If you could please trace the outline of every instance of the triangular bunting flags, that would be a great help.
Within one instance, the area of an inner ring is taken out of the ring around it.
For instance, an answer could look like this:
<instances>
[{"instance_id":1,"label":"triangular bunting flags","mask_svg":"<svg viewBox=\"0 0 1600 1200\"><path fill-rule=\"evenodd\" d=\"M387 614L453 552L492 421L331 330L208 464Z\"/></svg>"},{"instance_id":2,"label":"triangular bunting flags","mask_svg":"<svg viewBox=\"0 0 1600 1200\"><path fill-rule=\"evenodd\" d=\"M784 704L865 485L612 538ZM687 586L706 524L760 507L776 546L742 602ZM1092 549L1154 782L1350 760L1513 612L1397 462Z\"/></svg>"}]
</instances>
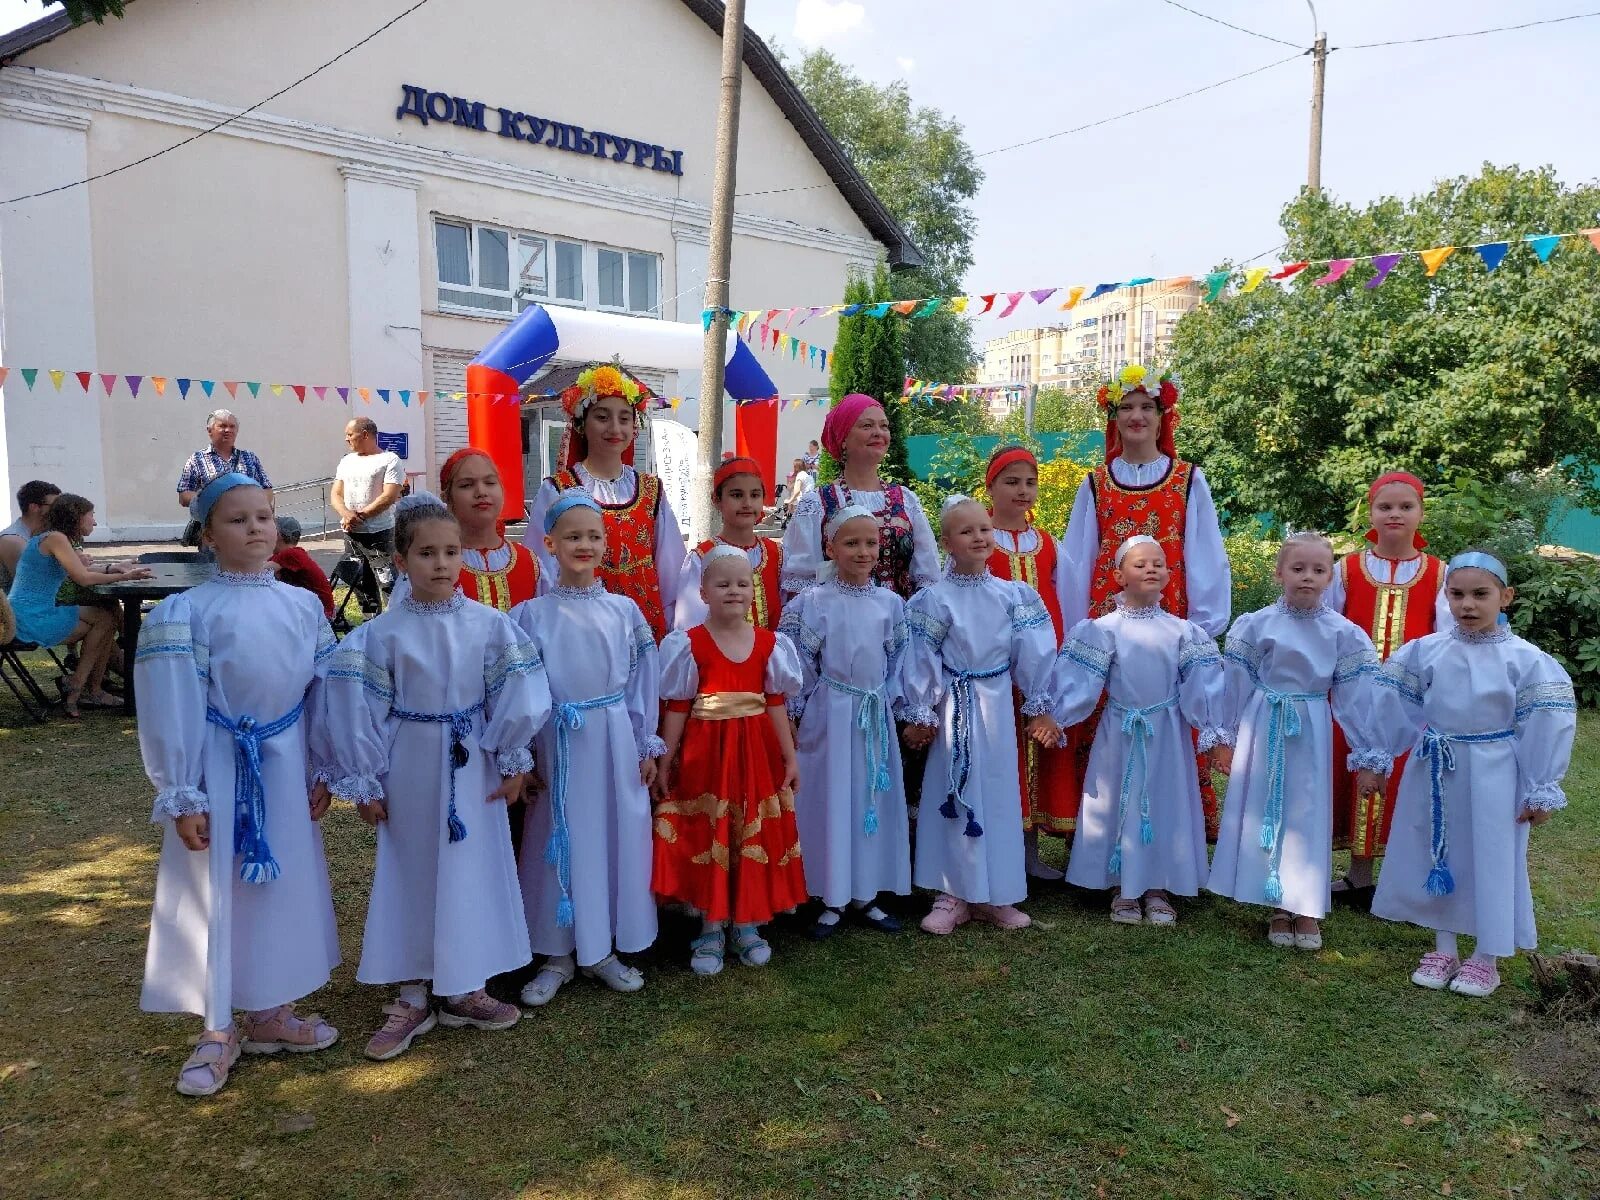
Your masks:
<instances>
[{"instance_id":1,"label":"triangular bunting flags","mask_svg":"<svg viewBox=\"0 0 1600 1200\"><path fill-rule=\"evenodd\" d=\"M1247 269L1244 285L1239 289L1241 294L1249 293L1255 290L1268 275L1270 268L1264 267L1255 267Z\"/></svg>"},{"instance_id":2,"label":"triangular bunting flags","mask_svg":"<svg viewBox=\"0 0 1600 1200\"><path fill-rule=\"evenodd\" d=\"M377 393L384 404L390 404L390 398L389 389L377 389Z\"/></svg>"},{"instance_id":3,"label":"triangular bunting flags","mask_svg":"<svg viewBox=\"0 0 1600 1200\"><path fill-rule=\"evenodd\" d=\"M1123 285L1129 287L1136 287L1155 282L1155 277L1146 277L1138 277L1129 280Z\"/></svg>"},{"instance_id":4,"label":"triangular bunting flags","mask_svg":"<svg viewBox=\"0 0 1600 1200\"><path fill-rule=\"evenodd\" d=\"M417 391L417 400L420 406L425 405L427 399L430 393L427 390Z\"/></svg>"},{"instance_id":5,"label":"triangular bunting flags","mask_svg":"<svg viewBox=\"0 0 1600 1200\"><path fill-rule=\"evenodd\" d=\"M1509 242L1502 241L1477 245L1472 247L1484 264L1488 272L1492 272L1499 266L1509 249Z\"/></svg>"},{"instance_id":6,"label":"triangular bunting flags","mask_svg":"<svg viewBox=\"0 0 1600 1200\"><path fill-rule=\"evenodd\" d=\"M1371 259L1371 263L1375 270L1375 274L1365 282L1364 287L1369 290L1380 287L1394 268L1405 256L1401 253L1392 253L1375 256Z\"/></svg>"},{"instance_id":7,"label":"triangular bunting flags","mask_svg":"<svg viewBox=\"0 0 1600 1200\"><path fill-rule=\"evenodd\" d=\"M790 337L788 339L788 345L790 352L791 360L796 359L798 355L799 343L797 339Z\"/></svg>"},{"instance_id":8,"label":"triangular bunting flags","mask_svg":"<svg viewBox=\"0 0 1600 1200\"><path fill-rule=\"evenodd\" d=\"M1119 284L1115 282L1102 282L1096 286L1090 294L1088 298L1092 300L1116 290Z\"/></svg>"},{"instance_id":9,"label":"triangular bunting flags","mask_svg":"<svg viewBox=\"0 0 1600 1200\"><path fill-rule=\"evenodd\" d=\"M895 303L891 306L894 311L902 315L908 315L918 306L918 301L914 300L908 300Z\"/></svg>"},{"instance_id":10,"label":"triangular bunting flags","mask_svg":"<svg viewBox=\"0 0 1600 1200\"><path fill-rule=\"evenodd\" d=\"M337 387L336 390L342 402L348 403L349 391L348 387Z\"/></svg>"},{"instance_id":11,"label":"triangular bunting flags","mask_svg":"<svg viewBox=\"0 0 1600 1200\"><path fill-rule=\"evenodd\" d=\"M365 403L370 404L370 389L363 387L357 387L356 391L360 398Z\"/></svg>"},{"instance_id":12,"label":"triangular bunting flags","mask_svg":"<svg viewBox=\"0 0 1600 1200\"><path fill-rule=\"evenodd\" d=\"M992 308L997 297L998 293L982 294L979 298L983 300L984 304L978 315L982 315L988 313Z\"/></svg>"},{"instance_id":13,"label":"triangular bunting flags","mask_svg":"<svg viewBox=\"0 0 1600 1200\"><path fill-rule=\"evenodd\" d=\"M1057 288L1031 290L1028 294L1037 304L1043 304L1044 301L1057 292Z\"/></svg>"},{"instance_id":14,"label":"triangular bunting flags","mask_svg":"<svg viewBox=\"0 0 1600 1200\"><path fill-rule=\"evenodd\" d=\"M1084 294L1085 287L1080 285L1070 288L1067 299L1059 306L1059 311L1069 311L1077 304Z\"/></svg>"},{"instance_id":15,"label":"triangular bunting flags","mask_svg":"<svg viewBox=\"0 0 1600 1200\"><path fill-rule=\"evenodd\" d=\"M224 380L224 387L230 397L236 399L237 394L237 390L240 385L238 381L230 381Z\"/></svg>"},{"instance_id":16,"label":"triangular bunting flags","mask_svg":"<svg viewBox=\"0 0 1600 1200\"><path fill-rule=\"evenodd\" d=\"M411 397L411 393L409 389L400 389L398 394L403 407L409 407Z\"/></svg>"},{"instance_id":17,"label":"triangular bunting flags","mask_svg":"<svg viewBox=\"0 0 1600 1200\"><path fill-rule=\"evenodd\" d=\"M164 396L167 382L167 378L160 376L151 376L150 381L155 388L158 396Z\"/></svg>"},{"instance_id":18,"label":"triangular bunting flags","mask_svg":"<svg viewBox=\"0 0 1600 1200\"><path fill-rule=\"evenodd\" d=\"M200 384L205 396L209 399L213 394L215 385L215 381L211 380L201 380Z\"/></svg>"},{"instance_id":19,"label":"triangular bunting flags","mask_svg":"<svg viewBox=\"0 0 1600 1200\"><path fill-rule=\"evenodd\" d=\"M1433 277L1442 265L1454 252L1457 247L1453 246L1443 246L1419 251L1419 256L1427 268L1425 273L1427 277Z\"/></svg>"},{"instance_id":20,"label":"triangular bunting flags","mask_svg":"<svg viewBox=\"0 0 1600 1200\"><path fill-rule=\"evenodd\" d=\"M943 302L943 298L936 297L925 300L921 305L912 315L918 318L929 317L938 311Z\"/></svg>"},{"instance_id":21,"label":"triangular bunting flags","mask_svg":"<svg viewBox=\"0 0 1600 1200\"><path fill-rule=\"evenodd\" d=\"M302 404L304 403L307 389L306 385L291 385L291 389L295 394L298 401Z\"/></svg>"},{"instance_id":22,"label":"triangular bunting flags","mask_svg":"<svg viewBox=\"0 0 1600 1200\"><path fill-rule=\"evenodd\" d=\"M250 392L253 398L258 398L260 389L262 385L259 381L247 381L245 385Z\"/></svg>"},{"instance_id":23,"label":"triangular bunting flags","mask_svg":"<svg viewBox=\"0 0 1600 1200\"><path fill-rule=\"evenodd\" d=\"M1321 277L1312 281L1313 286L1327 286L1337 282L1349 269L1356 260L1352 258L1331 260L1327 265L1327 272Z\"/></svg>"},{"instance_id":24,"label":"triangular bunting flags","mask_svg":"<svg viewBox=\"0 0 1600 1200\"><path fill-rule=\"evenodd\" d=\"M1600 227L1582 230L1581 232L1590 242L1597 252L1600 252Z\"/></svg>"},{"instance_id":25,"label":"triangular bunting flags","mask_svg":"<svg viewBox=\"0 0 1600 1200\"><path fill-rule=\"evenodd\" d=\"M1205 279L1206 293L1201 302L1208 303L1214 302L1219 296L1229 280L1231 274L1231 270L1220 270L1206 274Z\"/></svg>"},{"instance_id":26,"label":"triangular bunting flags","mask_svg":"<svg viewBox=\"0 0 1600 1200\"><path fill-rule=\"evenodd\" d=\"M1194 283L1194 278L1191 274L1167 279L1166 284L1173 289L1185 288Z\"/></svg>"},{"instance_id":27,"label":"triangular bunting flags","mask_svg":"<svg viewBox=\"0 0 1600 1200\"><path fill-rule=\"evenodd\" d=\"M1524 240L1533 248L1541 263L1546 263L1561 240L1560 235L1549 234L1541 235L1526 235Z\"/></svg>"},{"instance_id":28,"label":"triangular bunting flags","mask_svg":"<svg viewBox=\"0 0 1600 1200\"><path fill-rule=\"evenodd\" d=\"M312 389L319 400L325 400L328 389L326 385L317 386L315 384Z\"/></svg>"},{"instance_id":29,"label":"triangular bunting flags","mask_svg":"<svg viewBox=\"0 0 1600 1200\"><path fill-rule=\"evenodd\" d=\"M85 394L89 391L93 374L92 372L84 371L76 372L76 378Z\"/></svg>"},{"instance_id":30,"label":"triangular bunting flags","mask_svg":"<svg viewBox=\"0 0 1600 1200\"><path fill-rule=\"evenodd\" d=\"M271 383L269 387L274 396L281 396L285 386L280 383Z\"/></svg>"},{"instance_id":31,"label":"triangular bunting flags","mask_svg":"<svg viewBox=\"0 0 1600 1200\"><path fill-rule=\"evenodd\" d=\"M952 311L959 314L964 313L968 305L969 299L967 296L958 296L951 299L950 306ZM1597 244L1597 248L1600 248L1600 244Z\"/></svg>"},{"instance_id":32,"label":"triangular bunting flags","mask_svg":"<svg viewBox=\"0 0 1600 1200\"><path fill-rule=\"evenodd\" d=\"M4 367L0 367L0 387L3 387L5 379L9 373L10 368Z\"/></svg>"},{"instance_id":33,"label":"triangular bunting flags","mask_svg":"<svg viewBox=\"0 0 1600 1200\"><path fill-rule=\"evenodd\" d=\"M181 398L186 399L192 382L189 378L180 377L176 380L179 389Z\"/></svg>"},{"instance_id":34,"label":"triangular bunting flags","mask_svg":"<svg viewBox=\"0 0 1600 1200\"><path fill-rule=\"evenodd\" d=\"M1009 316L1014 312L1021 300L1027 294L1024 292L1007 293L1007 304L998 316L1004 318Z\"/></svg>"},{"instance_id":35,"label":"triangular bunting flags","mask_svg":"<svg viewBox=\"0 0 1600 1200\"><path fill-rule=\"evenodd\" d=\"M1286 280L1309 266L1309 261L1301 261L1284 265L1276 272L1271 274L1270 278L1277 281Z\"/></svg>"},{"instance_id":36,"label":"triangular bunting flags","mask_svg":"<svg viewBox=\"0 0 1600 1200\"><path fill-rule=\"evenodd\" d=\"M849 317L860 314L865 306L857 303L853 303L842 306L839 311L841 316Z\"/></svg>"},{"instance_id":37,"label":"triangular bunting flags","mask_svg":"<svg viewBox=\"0 0 1600 1200\"><path fill-rule=\"evenodd\" d=\"M143 381L143 377L136 375L129 375L124 377L128 385L131 394L135 399L138 396L139 388Z\"/></svg>"},{"instance_id":38,"label":"triangular bunting flags","mask_svg":"<svg viewBox=\"0 0 1600 1200\"><path fill-rule=\"evenodd\" d=\"M113 374L101 374L100 379L105 396L110 396L115 389L117 377Z\"/></svg>"},{"instance_id":39,"label":"triangular bunting flags","mask_svg":"<svg viewBox=\"0 0 1600 1200\"><path fill-rule=\"evenodd\" d=\"M56 390L60 391L66 374L64 370L58 369L49 369L47 373L51 380Z\"/></svg>"},{"instance_id":40,"label":"triangular bunting flags","mask_svg":"<svg viewBox=\"0 0 1600 1200\"><path fill-rule=\"evenodd\" d=\"M874 317L882 317L886 316L891 307L891 302L881 302L872 305L868 311Z\"/></svg>"}]
</instances>

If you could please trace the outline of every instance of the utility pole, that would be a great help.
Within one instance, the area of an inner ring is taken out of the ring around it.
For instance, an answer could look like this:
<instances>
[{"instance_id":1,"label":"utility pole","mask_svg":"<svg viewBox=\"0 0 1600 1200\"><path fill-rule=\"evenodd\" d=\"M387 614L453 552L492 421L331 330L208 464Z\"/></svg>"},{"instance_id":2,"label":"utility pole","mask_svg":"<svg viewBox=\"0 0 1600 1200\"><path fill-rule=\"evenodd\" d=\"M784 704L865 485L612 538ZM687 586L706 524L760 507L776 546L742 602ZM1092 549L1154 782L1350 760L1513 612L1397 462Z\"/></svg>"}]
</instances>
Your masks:
<instances>
[{"instance_id":1,"label":"utility pole","mask_svg":"<svg viewBox=\"0 0 1600 1200\"><path fill-rule=\"evenodd\" d=\"M1325 71L1327 55L1327 35L1315 29L1317 22L1314 6L1308 1L1313 19L1315 39L1311 52L1313 59L1313 90L1312 97L1307 188L1314 194L1321 191L1321 169Z\"/></svg>"},{"instance_id":2,"label":"utility pole","mask_svg":"<svg viewBox=\"0 0 1600 1200\"><path fill-rule=\"evenodd\" d=\"M700 388L697 463L691 509L691 534L696 543L711 537L713 530L712 479L719 464L723 438L724 391L731 249L740 107L745 0L726 0L722 45L721 86L717 129L707 286L704 307L713 314L706 328Z\"/></svg>"}]
</instances>

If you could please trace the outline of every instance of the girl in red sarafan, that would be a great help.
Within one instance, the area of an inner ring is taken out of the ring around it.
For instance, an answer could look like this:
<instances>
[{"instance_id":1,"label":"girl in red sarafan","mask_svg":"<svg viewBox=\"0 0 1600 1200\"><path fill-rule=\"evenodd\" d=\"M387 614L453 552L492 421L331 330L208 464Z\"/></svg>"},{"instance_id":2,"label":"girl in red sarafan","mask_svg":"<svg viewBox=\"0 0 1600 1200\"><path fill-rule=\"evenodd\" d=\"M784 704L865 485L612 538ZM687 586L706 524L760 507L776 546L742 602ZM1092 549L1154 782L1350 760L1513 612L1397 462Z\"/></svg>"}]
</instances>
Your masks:
<instances>
[{"instance_id":1,"label":"girl in red sarafan","mask_svg":"<svg viewBox=\"0 0 1600 1200\"><path fill-rule=\"evenodd\" d=\"M562 442L563 468L543 482L530 510L528 530L542 530L544 514L562 492L576 487L587 491L600 507L606 532L606 554L597 574L606 591L635 600L658 644L669 629L685 547L678 521L662 491L660 477L633 468L634 442L650 393L616 364L600 364L585 370L560 398L571 423ZM545 575L554 579L557 567L542 546L533 546Z\"/></svg>"},{"instance_id":2,"label":"girl in red sarafan","mask_svg":"<svg viewBox=\"0 0 1600 1200\"><path fill-rule=\"evenodd\" d=\"M705 624L670 634L662 644L661 698L667 702L661 732L666 747L656 782L653 889L659 898L686 903L703 917L702 933L693 940L690 967L699 975L719 973L726 950L725 925L733 923L733 947L744 966L763 966L770 960L771 949L758 927L808 899L792 796L798 773L785 699L802 688L800 662L788 638L749 622L754 576L744 550L719 544L706 554L700 589L708 610Z\"/></svg>"},{"instance_id":3,"label":"girl in red sarafan","mask_svg":"<svg viewBox=\"0 0 1600 1200\"><path fill-rule=\"evenodd\" d=\"M708 609L699 592L706 556L716 546L732 546L744 550L753 570L753 600L750 620L759 627L776 631L781 615L781 591L782 547L778 541L757 535L756 527L764 514L764 489L759 464L747 457L735 457L723 462L713 477L713 501L721 517L722 532L696 546L685 558L678 580L674 628L686 630L705 621Z\"/></svg>"},{"instance_id":4,"label":"girl in red sarafan","mask_svg":"<svg viewBox=\"0 0 1600 1200\"><path fill-rule=\"evenodd\" d=\"M1454 623L1445 594L1443 563L1423 550L1427 543L1417 532L1424 515L1422 480L1402 471L1379 476L1368 490L1368 545L1338 562L1324 603L1369 633L1380 660L1385 662L1404 644L1435 632L1447 632ZM1333 882L1333 894L1339 902L1369 908L1374 894L1374 861L1387 847L1394 812L1392 798L1398 795L1407 755L1400 755L1383 790L1361 797L1346 763L1348 747L1341 725L1334 723L1334 849L1349 848L1352 862L1347 876Z\"/></svg>"},{"instance_id":5,"label":"girl in red sarafan","mask_svg":"<svg viewBox=\"0 0 1600 1200\"><path fill-rule=\"evenodd\" d=\"M1052 623L1057 649L1062 644L1063 628L1060 598L1060 561L1054 537L1033 523L1032 511L1038 492L1038 461L1032 453L1020 446L998 447L990 459L984 480L994 524L995 549L989 560L989 571L999 578L1028 584L1038 592ZM1076 756L1068 750L1043 748L1022 729L1026 722L1017 720L1027 873L1038 879L1059 880L1063 872L1042 862L1037 851L1039 833L1070 835L1075 828L1082 781L1076 768ZM1019 692L1014 696L1019 714L1022 700Z\"/></svg>"},{"instance_id":6,"label":"girl in red sarafan","mask_svg":"<svg viewBox=\"0 0 1600 1200\"><path fill-rule=\"evenodd\" d=\"M1118 588L1114 576L1115 551L1129 538L1140 533L1154 538L1163 549L1171 573L1160 606L1174 616L1192 621L1215 639L1227 628L1231 611L1231 574L1214 502L1200 467L1177 458L1174 435L1179 422L1177 382L1167 373L1158 377L1140 365L1127 365L1100 388L1097 399L1106 412L1106 462L1080 484L1062 546L1066 561L1061 603L1065 628L1109 614L1118 606ZM1218 809L1207 760L1197 760L1208 837L1215 839L1218 823ZM1098 715L1067 733L1082 773L1093 741Z\"/></svg>"}]
</instances>

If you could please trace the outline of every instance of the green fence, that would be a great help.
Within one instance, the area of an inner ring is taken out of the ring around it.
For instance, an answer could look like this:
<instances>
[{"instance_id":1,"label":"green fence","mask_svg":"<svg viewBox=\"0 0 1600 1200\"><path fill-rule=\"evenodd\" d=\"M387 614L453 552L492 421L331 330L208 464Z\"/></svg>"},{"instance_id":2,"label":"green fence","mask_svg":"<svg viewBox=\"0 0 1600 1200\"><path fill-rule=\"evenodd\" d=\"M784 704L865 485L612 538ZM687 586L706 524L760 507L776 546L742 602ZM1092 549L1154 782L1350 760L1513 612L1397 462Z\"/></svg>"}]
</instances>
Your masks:
<instances>
[{"instance_id":1,"label":"green fence","mask_svg":"<svg viewBox=\"0 0 1600 1200\"><path fill-rule=\"evenodd\" d=\"M1041 447L1041 460L1046 462L1063 457L1087 466L1102 461L1104 454L1104 434L1093 431L1084 433L1047 433L1038 435L1037 440ZM910 469L921 479L928 479L931 462L945 439L935 435L914 435L906 439L907 452ZM998 436L980 436L972 440L980 456L987 457L1002 441Z\"/></svg>"}]
</instances>

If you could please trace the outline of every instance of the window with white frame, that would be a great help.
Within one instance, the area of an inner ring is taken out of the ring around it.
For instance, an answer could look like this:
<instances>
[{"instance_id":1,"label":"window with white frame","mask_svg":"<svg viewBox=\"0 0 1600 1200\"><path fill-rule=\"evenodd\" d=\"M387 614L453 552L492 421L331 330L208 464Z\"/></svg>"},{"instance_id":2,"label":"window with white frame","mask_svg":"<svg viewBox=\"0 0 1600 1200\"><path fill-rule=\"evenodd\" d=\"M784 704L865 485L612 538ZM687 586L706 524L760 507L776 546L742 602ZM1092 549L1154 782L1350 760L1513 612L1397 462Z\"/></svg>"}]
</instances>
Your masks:
<instances>
[{"instance_id":1,"label":"window with white frame","mask_svg":"<svg viewBox=\"0 0 1600 1200\"><path fill-rule=\"evenodd\" d=\"M438 279L438 303L442 309L513 315L536 302L599 308L645 316L660 317L660 256L645 252L615 249L541 234L441 218L434 222Z\"/></svg>"}]
</instances>

